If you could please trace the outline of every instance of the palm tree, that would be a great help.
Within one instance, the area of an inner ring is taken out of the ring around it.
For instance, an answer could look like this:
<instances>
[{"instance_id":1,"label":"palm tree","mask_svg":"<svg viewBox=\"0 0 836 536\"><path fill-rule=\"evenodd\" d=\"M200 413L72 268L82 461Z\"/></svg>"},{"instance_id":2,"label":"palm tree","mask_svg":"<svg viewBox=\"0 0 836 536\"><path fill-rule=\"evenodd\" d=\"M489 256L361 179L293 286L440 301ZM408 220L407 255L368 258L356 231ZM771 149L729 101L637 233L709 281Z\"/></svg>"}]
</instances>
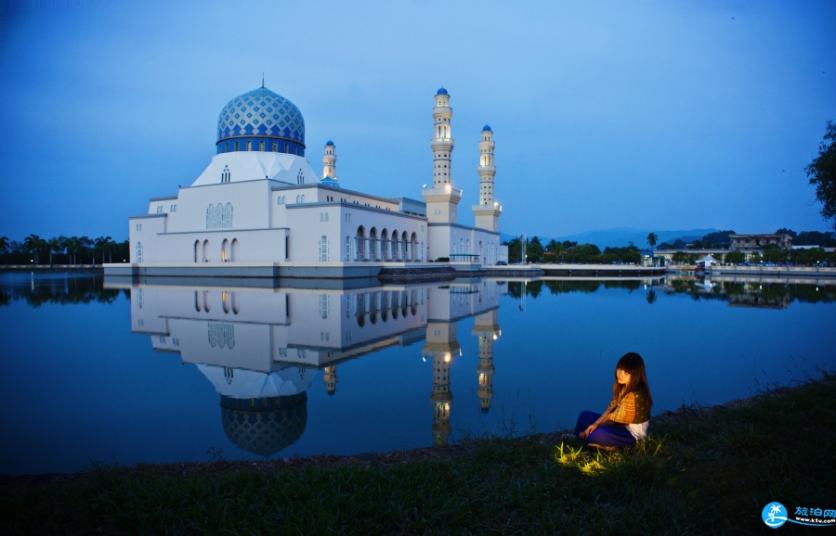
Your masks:
<instances>
[{"instance_id":1,"label":"palm tree","mask_svg":"<svg viewBox=\"0 0 836 536\"><path fill-rule=\"evenodd\" d=\"M76 264L76 256L80 248L80 238L76 236L72 236L65 238L65 243L66 249L68 256L68 260L70 264Z\"/></svg>"},{"instance_id":2,"label":"palm tree","mask_svg":"<svg viewBox=\"0 0 836 536\"><path fill-rule=\"evenodd\" d=\"M4 236L0 236L0 254L4 254L8 252L10 244L8 237Z\"/></svg>"},{"instance_id":3,"label":"palm tree","mask_svg":"<svg viewBox=\"0 0 836 536\"><path fill-rule=\"evenodd\" d=\"M657 235L653 232L650 232L647 237L647 241L651 248L652 250L656 244L658 239Z\"/></svg>"},{"instance_id":4,"label":"palm tree","mask_svg":"<svg viewBox=\"0 0 836 536\"><path fill-rule=\"evenodd\" d=\"M84 251L85 250L90 250L93 246L94 242L89 237L85 236L80 236L82 237L78 237L80 250ZM93 263L95 263L95 254L93 254Z\"/></svg>"},{"instance_id":5,"label":"palm tree","mask_svg":"<svg viewBox=\"0 0 836 536\"><path fill-rule=\"evenodd\" d=\"M26 248L27 252L33 255L35 264L39 264L39 256L41 251L46 248L47 242L36 234L31 234L24 239L24 247Z\"/></svg>"},{"instance_id":6,"label":"palm tree","mask_svg":"<svg viewBox=\"0 0 836 536\"><path fill-rule=\"evenodd\" d=\"M56 253L62 253L66 255L65 259L65 263L69 265L68 244L68 237L60 235L56 238L57 244Z\"/></svg>"},{"instance_id":7,"label":"palm tree","mask_svg":"<svg viewBox=\"0 0 836 536\"><path fill-rule=\"evenodd\" d=\"M104 261L104 250L105 246L110 239L110 237L104 237L100 236L93 240L93 264L95 264L96 252L101 252L102 264Z\"/></svg>"},{"instance_id":8,"label":"palm tree","mask_svg":"<svg viewBox=\"0 0 836 536\"><path fill-rule=\"evenodd\" d=\"M57 252L61 251L61 243L60 238L52 238L47 241L47 245L49 256L49 265L52 266L53 262L53 253L57 253Z\"/></svg>"}]
</instances>

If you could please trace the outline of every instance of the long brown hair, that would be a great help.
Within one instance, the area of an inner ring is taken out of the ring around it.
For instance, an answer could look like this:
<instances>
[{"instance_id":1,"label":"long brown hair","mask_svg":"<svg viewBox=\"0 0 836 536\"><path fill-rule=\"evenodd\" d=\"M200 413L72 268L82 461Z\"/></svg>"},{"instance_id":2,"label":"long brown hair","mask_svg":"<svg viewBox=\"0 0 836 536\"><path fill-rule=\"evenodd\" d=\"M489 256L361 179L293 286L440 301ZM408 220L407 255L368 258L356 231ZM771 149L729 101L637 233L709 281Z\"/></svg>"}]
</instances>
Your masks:
<instances>
[{"instance_id":1,"label":"long brown hair","mask_svg":"<svg viewBox=\"0 0 836 536\"><path fill-rule=\"evenodd\" d=\"M637 391L641 391L646 395L651 406L653 403L644 362L641 356L638 353L630 352L623 355L617 363L614 371L613 398L620 402L623 396L630 392ZM631 374L630 382L626 385L622 387L618 382L617 371L619 368Z\"/></svg>"}]
</instances>

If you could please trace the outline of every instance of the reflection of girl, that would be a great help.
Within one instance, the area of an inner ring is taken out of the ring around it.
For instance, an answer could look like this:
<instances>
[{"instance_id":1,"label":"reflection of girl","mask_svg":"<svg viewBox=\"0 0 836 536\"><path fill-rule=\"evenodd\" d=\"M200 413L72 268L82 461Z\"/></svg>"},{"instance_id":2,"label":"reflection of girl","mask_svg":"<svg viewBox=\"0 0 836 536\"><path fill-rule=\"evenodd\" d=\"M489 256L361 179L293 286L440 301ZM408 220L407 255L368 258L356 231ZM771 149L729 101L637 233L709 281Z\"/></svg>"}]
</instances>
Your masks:
<instances>
[{"instance_id":1,"label":"reflection of girl","mask_svg":"<svg viewBox=\"0 0 836 536\"><path fill-rule=\"evenodd\" d=\"M613 397L603 414L585 410L579 415L575 429L575 434L594 446L630 446L647 435L652 404L652 400L643 359L638 353L630 352L621 357L615 367L615 381L613 385Z\"/></svg>"}]
</instances>

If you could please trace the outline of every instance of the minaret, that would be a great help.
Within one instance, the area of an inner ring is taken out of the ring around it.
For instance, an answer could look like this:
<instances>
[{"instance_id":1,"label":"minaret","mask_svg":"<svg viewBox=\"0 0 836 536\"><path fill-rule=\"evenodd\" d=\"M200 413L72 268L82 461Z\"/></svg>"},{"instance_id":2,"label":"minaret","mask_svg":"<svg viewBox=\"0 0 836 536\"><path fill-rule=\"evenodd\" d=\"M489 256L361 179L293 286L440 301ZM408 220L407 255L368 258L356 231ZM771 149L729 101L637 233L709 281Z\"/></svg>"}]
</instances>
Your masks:
<instances>
[{"instance_id":1,"label":"minaret","mask_svg":"<svg viewBox=\"0 0 836 536\"><path fill-rule=\"evenodd\" d=\"M475 218L475 227L498 232L498 219L501 212L501 205L495 201L494 192L494 181L496 170L494 163L494 148L493 133L490 126L485 125L482 130L479 144L480 152L480 161L477 169L480 179L480 193L479 204L472 207Z\"/></svg>"},{"instance_id":2,"label":"minaret","mask_svg":"<svg viewBox=\"0 0 836 536\"><path fill-rule=\"evenodd\" d=\"M337 381L336 366L328 366L324 368L323 380L325 384L328 395L334 395L335 393Z\"/></svg>"},{"instance_id":3,"label":"minaret","mask_svg":"<svg viewBox=\"0 0 836 536\"><path fill-rule=\"evenodd\" d=\"M447 445L450 430L450 423L451 403L453 398L450 386L450 368L454 355L458 355L460 347L456 337L456 327L454 322L448 322L431 321L427 322L425 344L422 355L432 359L433 375L433 385L431 398L433 409L433 437L436 445Z\"/></svg>"},{"instance_id":4,"label":"minaret","mask_svg":"<svg viewBox=\"0 0 836 536\"><path fill-rule=\"evenodd\" d=\"M477 335L479 339L479 360L477 368L478 388L478 395L482 412L487 413L490 408L493 395L492 384L493 373L495 369L493 363L493 344L501 335L496 316L496 309L478 315L475 319L472 334Z\"/></svg>"},{"instance_id":5,"label":"minaret","mask_svg":"<svg viewBox=\"0 0 836 536\"><path fill-rule=\"evenodd\" d=\"M461 190L454 188L452 180L451 156L454 145L451 129L452 108L450 106L448 91L442 87L437 92L435 96L435 107L433 108L434 132L431 142L431 147L433 154L433 182L431 187L425 187L423 191L423 197L426 203L427 218L429 223L456 223L456 209L462 194Z\"/></svg>"},{"instance_id":6,"label":"minaret","mask_svg":"<svg viewBox=\"0 0 836 536\"><path fill-rule=\"evenodd\" d=\"M323 170L323 179L328 178L335 180L337 180L336 173L336 161L335 144L329 139L324 148L324 152L322 160Z\"/></svg>"}]
</instances>

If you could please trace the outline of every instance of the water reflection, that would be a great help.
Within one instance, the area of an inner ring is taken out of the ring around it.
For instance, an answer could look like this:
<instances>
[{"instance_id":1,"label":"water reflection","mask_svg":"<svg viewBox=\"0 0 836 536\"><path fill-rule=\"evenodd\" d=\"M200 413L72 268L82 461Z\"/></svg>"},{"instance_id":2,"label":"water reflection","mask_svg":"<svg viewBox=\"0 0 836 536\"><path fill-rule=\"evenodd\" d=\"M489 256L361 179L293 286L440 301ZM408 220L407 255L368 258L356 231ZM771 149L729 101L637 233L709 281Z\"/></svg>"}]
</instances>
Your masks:
<instances>
[{"instance_id":1,"label":"water reflection","mask_svg":"<svg viewBox=\"0 0 836 536\"><path fill-rule=\"evenodd\" d=\"M651 357L659 412L686 403L717 403L750 394L754 385L798 380L822 365L831 370L833 306L805 306L836 299L836 281L671 277L663 279L623 279L457 280L452 282L396 285L354 280L326 282L295 281L296 288L257 288L259 280L106 280L88 274L0 273L0 306L9 356L0 391L28 412L2 411L2 424L11 440L0 445L2 472L29 473L84 469L93 459L113 463L164 462L205 459L207 450L236 458L281 455L343 454L419 447L456 441L463 437L553 430L573 424L578 410L603 396L595 391L611 373L609 357L634 348ZM722 339L725 350L707 355L704 349ZM55 438L74 448L54 451ZM158 355L150 359L148 340Z\"/></svg>"},{"instance_id":2,"label":"water reflection","mask_svg":"<svg viewBox=\"0 0 836 536\"><path fill-rule=\"evenodd\" d=\"M657 290L662 291L667 295L686 294L696 300L715 300L726 301L732 306L771 308L780 309L788 307L793 301L804 303L826 303L836 301L836 280L828 279L738 277L726 276L705 277L683 276L669 276L658 279L608 279L600 278L584 280L569 278L543 278L539 280L508 281L508 295L520 299L523 304L526 297L538 299L544 286L553 295L568 293L595 293L601 288L621 288L632 292L644 289L646 302L651 305L658 301Z\"/></svg>"},{"instance_id":3,"label":"water reflection","mask_svg":"<svg viewBox=\"0 0 836 536\"><path fill-rule=\"evenodd\" d=\"M476 374L480 407L488 412L492 399L493 345L501 334L496 314L506 283L489 280L459 280L443 284L391 285L354 289L285 289L236 287L234 280L223 287L192 285L160 285L111 281L105 283L106 288L131 290L131 330L149 336L155 351L178 353L183 362L195 365L219 394L224 434L243 450L268 457L295 443L304 433L307 421L307 393L320 369L327 394L336 395L339 364L392 345L408 345L423 340L422 358L432 362L431 402L433 418L432 433L436 445L448 443L453 396L449 368L461 352L456 323L464 318L475 317L472 335L478 338L479 358Z\"/></svg>"},{"instance_id":4,"label":"water reflection","mask_svg":"<svg viewBox=\"0 0 836 536\"><path fill-rule=\"evenodd\" d=\"M664 289L667 294L687 294L696 300L717 300L726 301L732 306L780 309L785 309L794 301L805 303L830 302L836 300L836 281L827 279L816 280L798 279L783 279L728 277L699 278L680 276L665 279Z\"/></svg>"}]
</instances>

